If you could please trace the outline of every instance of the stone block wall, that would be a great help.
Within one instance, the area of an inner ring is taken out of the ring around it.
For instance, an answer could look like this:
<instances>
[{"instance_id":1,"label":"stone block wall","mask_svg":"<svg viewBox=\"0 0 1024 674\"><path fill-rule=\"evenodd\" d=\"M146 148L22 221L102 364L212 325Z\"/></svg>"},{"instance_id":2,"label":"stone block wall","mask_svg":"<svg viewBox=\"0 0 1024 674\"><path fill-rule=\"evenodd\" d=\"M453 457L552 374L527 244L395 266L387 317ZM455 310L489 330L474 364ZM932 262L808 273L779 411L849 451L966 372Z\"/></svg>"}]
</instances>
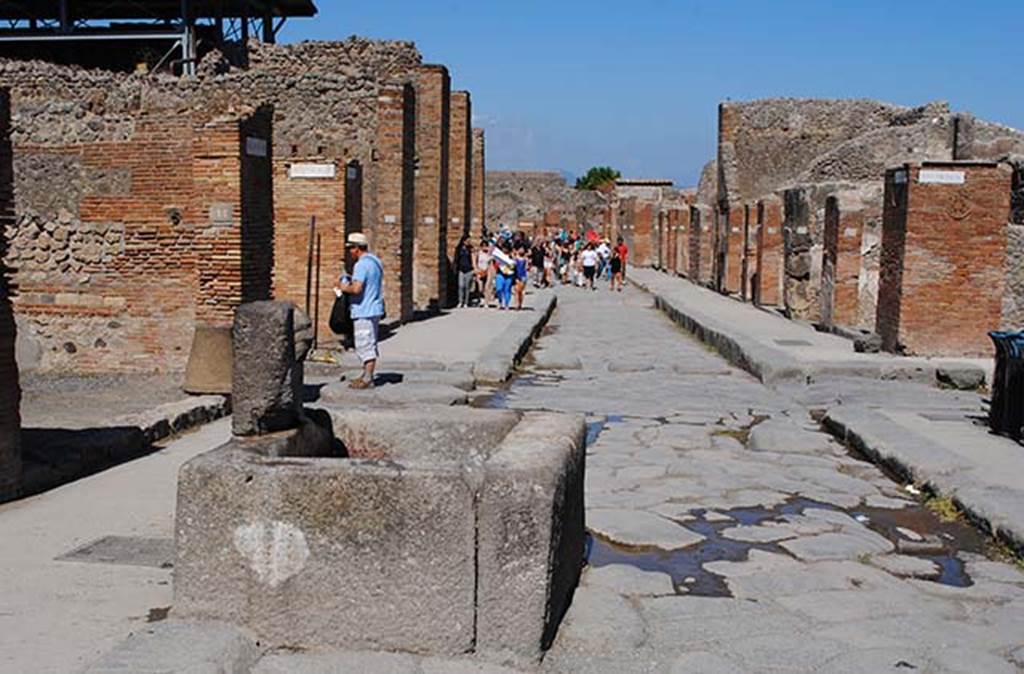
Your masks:
<instances>
[{"instance_id":1,"label":"stone block wall","mask_svg":"<svg viewBox=\"0 0 1024 674\"><path fill-rule=\"evenodd\" d=\"M416 234L414 260L414 298L416 309L425 311L438 308L447 294L447 241L449 194L450 102L450 78L447 69L440 65L424 65L416 70L416 93L417 111L416 150L417 170L415 190L416 200Z\"/></svg>"},{"instance_id":2,"label":"stone block wall","mask_svg":"<svg viewBox=\"0 0 1024 674\"><path fill-rule=\"evenodd\" d=\"M8 89L0 89L0 502L16 497L20 489L22 468L20 438L20 393L19 375L14 353L16 334L16 328L10 298L12 291L8 270L4 261L7 245L5 234L7 229L13 227L14 205L13 182L13 156L10 138L10 95Z\"/></svg>"},{"instance_id":3,"label":"stone block wall","mask_svg":"<svg viewBox=\"0 0 1024 674\"><path fill-rule=\"evenodd\" d=\"M991 356L991 344L985 332L1001 326L1006 252L1006 226L1010 211L1011 169L1005 164L931 162L904 166L886 173L881 269L876 325L886 350L917 355L956 356Z\"/></svg>"},{"instance_id":4,"label":"stone block wall","mask_svg":"<svg viewBox=\"0 0 1024 674\"><path fill-rule=\"evenodd\" d=\"M475 128L472 131L472 162L470 222L471 226L471 234L474 240L481 239L484 230L490 226L485 219L486 215L486 174L485 151L485 129Z\"/></svg>"},{"instance_id":5,"label":"stone block wall","mask_svg":"<svg viewBox=\"0 0 1024 674\"><path fill-rule=\"evenodd\" d=\"M773 195L758 201L756 207L757 234L756 253L756 279L752 300L756 304L766 306L778 306L782 304L783 252L783 237L782 230L783 208L781 199Z\"/></svg>"}]
</instances>

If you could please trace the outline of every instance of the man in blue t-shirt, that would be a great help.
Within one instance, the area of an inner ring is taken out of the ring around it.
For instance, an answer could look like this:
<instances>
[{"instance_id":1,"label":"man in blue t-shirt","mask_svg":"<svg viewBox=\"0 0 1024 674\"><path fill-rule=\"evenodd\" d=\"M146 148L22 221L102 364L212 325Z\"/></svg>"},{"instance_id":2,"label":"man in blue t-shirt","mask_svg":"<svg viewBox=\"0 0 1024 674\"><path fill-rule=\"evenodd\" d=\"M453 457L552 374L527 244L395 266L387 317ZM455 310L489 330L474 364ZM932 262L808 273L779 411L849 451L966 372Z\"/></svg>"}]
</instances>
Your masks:
<instances>
[{"instance_id":1,"label":"man in blue t-shirt","mask_svg":"<svg viewBox=\"0 0 1024 674\"><path fill-rule=\"evenodd\" d=\"M356 262L350 281L347 274L342 276L340 285L334 292L352 295L350 306L356 352L363 365L362 377L351 382L350 387L358 389L373 388L376 362L379 356L377 343L379 323L385 312L382 291L383 266L380 260L368 251L368 239L363 233L352 233L346 239L346 249Z\"/></svg>"}]
</instances>

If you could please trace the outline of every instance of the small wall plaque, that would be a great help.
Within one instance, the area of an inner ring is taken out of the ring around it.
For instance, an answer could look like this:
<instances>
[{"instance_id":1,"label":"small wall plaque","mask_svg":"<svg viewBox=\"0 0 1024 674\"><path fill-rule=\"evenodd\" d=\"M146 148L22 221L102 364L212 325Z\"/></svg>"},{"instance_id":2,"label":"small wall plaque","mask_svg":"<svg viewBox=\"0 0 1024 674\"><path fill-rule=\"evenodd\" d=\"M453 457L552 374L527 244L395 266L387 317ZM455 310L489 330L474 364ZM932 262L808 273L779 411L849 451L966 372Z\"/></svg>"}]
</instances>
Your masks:
<instances>
[{"instance_id":1,"label":"small wall plaque","mask_svg":"<svg viewBox=\"0 0 1024 674\"><path fill-rule=\"evenodd\" d=\"M265 139L254 137L246 137L246 154L250 156L259 157L266 157L267 155L268 145Z\"/></svg>"},{"instance_id":2,"label":"small wall plaque","mask_svg":"<svg viewBox=\"0 0 1024 674\"><path fill-rule=\"evenodd\" d=\"M209 220L211 225L218 226L232 226L234 222L233 214L234 212L234 207L232 203L227 203L219 202L217 203L212 203L209 208Z\"/></svg>"},{"instance_id":3,"label":"small wall plaque","mask_svg":"<svg viewBox=\"0 0 1024 674\"><path fill-rule=\"evenodd\" d=\"M385 215L384 218L384 222L387 224L393 224L397 222L397 217L394 215Z\"/></svg>"},{"instance_id":4,"label":"small wall plaque","mask_svg":"<svg viewBox=\"0 0 1024 674\"><path fill-rule=\"evenodd\" d=\"M922 184L932 183L941 184L965 184L965 173L962 171L936 170L926 170L922 169L918 175L918 182Z\"/></svg>"},{"instance_id":5,"label":"small wall plaque","mask_svg":"<svg viewBox=\"0 0 1024 674\"><path fill-rule=\"evenodd\" d=\"M289 168L289 178L294 179L332 179L336 177L337 173L335 164L331 163L294 163Z\"/></svg>"}]
</instances>

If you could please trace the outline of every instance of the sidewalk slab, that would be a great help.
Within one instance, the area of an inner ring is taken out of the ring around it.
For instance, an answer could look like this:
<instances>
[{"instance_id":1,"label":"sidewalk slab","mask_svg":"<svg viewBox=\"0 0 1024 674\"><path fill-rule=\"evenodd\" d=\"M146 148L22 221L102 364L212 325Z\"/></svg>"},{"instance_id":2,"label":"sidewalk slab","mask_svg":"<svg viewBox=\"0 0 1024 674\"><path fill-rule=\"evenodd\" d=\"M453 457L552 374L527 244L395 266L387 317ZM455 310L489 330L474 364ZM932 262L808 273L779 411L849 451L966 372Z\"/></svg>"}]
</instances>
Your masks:
<instances>
[{"instance_id":1,"label":"sidewalk slab","mask_svg":"<svg viewBox=\"0 0 1024 674\"><path fill-rule=\"evenodd\" d=\"M779 315L719 294L683 279L648 269L630 269L629 280L654 296L656 305L672 319L720 352L727 360L748 371L768 385L789 380L812 382L829 377L858 377L886 380L907 380L930 384L937 383L937 371L946 369L989 370L992 362L982 359L963 359L902 357L889 354L855 353L851 341L836 335L817 331L808 325L789 320Z\"/></svg>"},{"instance_id":2,"label":"sidewalk slab","mask_svg":"<svg viewBox=\"0 0 1024 674\"><path fill-rule=\"evenodd\" d=\"M829 409L824 419L826 428L877 463L943 497L948 497L974 522L1020 554L1024 555L1024 448L1012 440L989 433L986 427L976 423L976 414L952 411L941 413L908 409L876 409L863 405L841 405Z\"/></svg>"}]
</instances>

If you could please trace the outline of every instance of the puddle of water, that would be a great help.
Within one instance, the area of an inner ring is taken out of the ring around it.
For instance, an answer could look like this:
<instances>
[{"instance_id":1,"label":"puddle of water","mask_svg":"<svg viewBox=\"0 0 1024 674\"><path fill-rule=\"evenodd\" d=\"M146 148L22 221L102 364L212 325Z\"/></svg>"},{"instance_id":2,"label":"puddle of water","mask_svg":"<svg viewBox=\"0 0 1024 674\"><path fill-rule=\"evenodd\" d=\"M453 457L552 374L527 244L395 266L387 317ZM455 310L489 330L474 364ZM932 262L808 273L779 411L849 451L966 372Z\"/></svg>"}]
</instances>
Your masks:
<instances>
[{"instance_id":1,"label":"puddle of water","mask_svg":"<svg viewBox=\"0 0 1024 674\"><path fill-rule=\"evenodd\" d=\"M514 388L542 386L555 386L564 379L558 375L547 373L523 373L515 376L502 386L494 389L491 393L475 397L469 405L475 408L498 409L510 409L509 400Z\"/></svg>"},{"instance_id":2,"label":"puddle of water","mask_svg":"<svg viewBox=\"0 0 1024 674\"><path fill-rule=\"evenodd\" d=\"M941 553L909 554L933 561L940 566L941 573L933 582L958 587L967 587L973 584L961 560L956 555L959 550L981 552L984 548L984 538L970 527L958 522L946 523L922 506L912 506L899 510L862 507L847 511L830 504L802 497L794 497L773 508L755 507L739 508L721 511L732 519L719 521L707 521L706 510L698 509L689 512L696 519L686 521L684 527L705 536L705 540L688 548L672 551L649 548L636 548L617 544L588 533L586 564L598 567L613 564L625 564L647 571L663 572L669 575L677 594L713 597L732 597L724 578L705 569L704 564L719 561L743 562L749 559L750 549L785 555L790 554L776 542L754 542L733 540L722 536L722 531L740 525L757 526L769 522L776 522L788 515L802 515L808 509L823 509L847 513L853 517L868 517L865 525L897 544L901 540L911 540L897 529L909 529L926 537L937 536L947 544Z\"/></svg>"}]
</instances>

